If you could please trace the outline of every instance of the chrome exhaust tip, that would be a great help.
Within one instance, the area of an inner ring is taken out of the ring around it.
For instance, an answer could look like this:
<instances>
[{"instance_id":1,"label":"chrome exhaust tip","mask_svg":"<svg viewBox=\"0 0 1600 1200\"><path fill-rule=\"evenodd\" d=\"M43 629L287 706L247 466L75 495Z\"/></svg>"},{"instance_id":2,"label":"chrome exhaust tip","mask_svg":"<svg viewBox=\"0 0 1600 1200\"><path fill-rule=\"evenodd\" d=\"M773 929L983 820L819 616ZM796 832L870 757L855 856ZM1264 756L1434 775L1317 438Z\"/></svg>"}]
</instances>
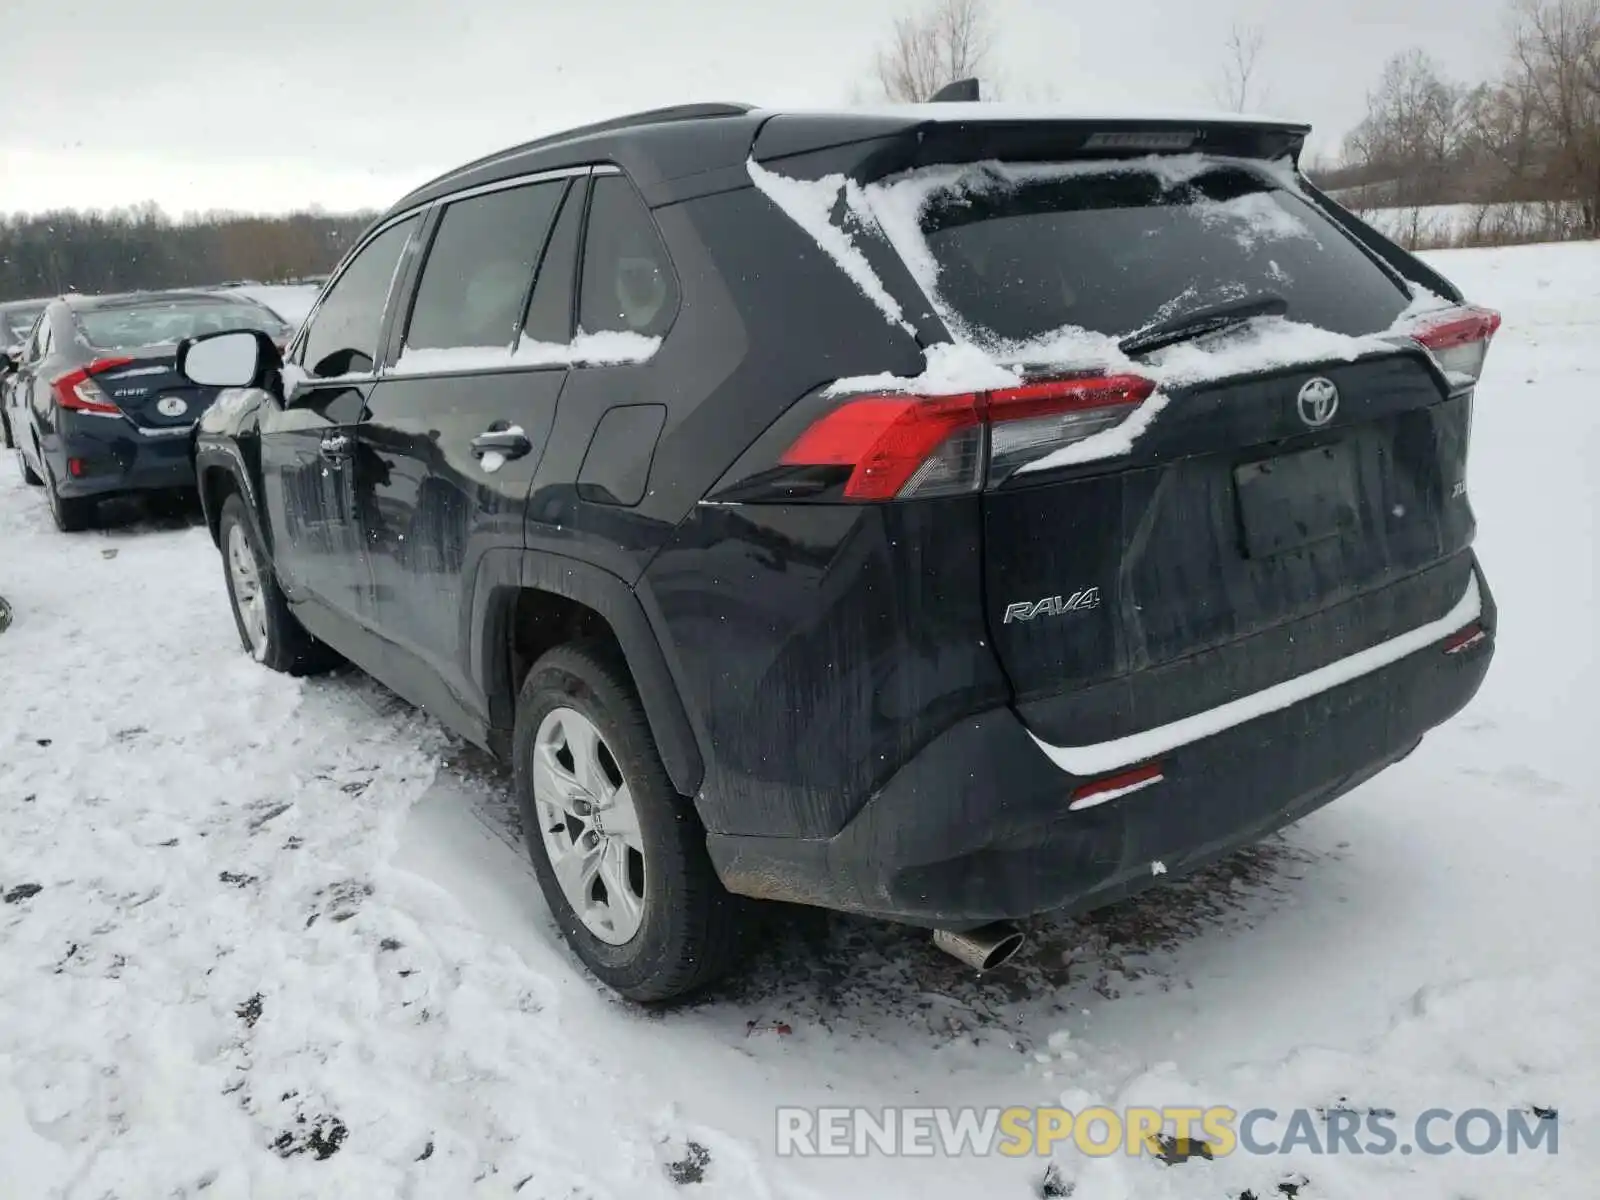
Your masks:
<instances>
[{"instance_id":1,"label":"chrome exhaust tip","mask_svg":"<svg viewBox=\"0 0 1600 1200\"><path fill-rule=\"evenodd\" d=\"M934 945L979 972L995 969L1010 960L1021 948L1025 939L1024 933L1011 922L1002 921L965 932L934 930L932 937Z\"/></svg>"}]
</instances>

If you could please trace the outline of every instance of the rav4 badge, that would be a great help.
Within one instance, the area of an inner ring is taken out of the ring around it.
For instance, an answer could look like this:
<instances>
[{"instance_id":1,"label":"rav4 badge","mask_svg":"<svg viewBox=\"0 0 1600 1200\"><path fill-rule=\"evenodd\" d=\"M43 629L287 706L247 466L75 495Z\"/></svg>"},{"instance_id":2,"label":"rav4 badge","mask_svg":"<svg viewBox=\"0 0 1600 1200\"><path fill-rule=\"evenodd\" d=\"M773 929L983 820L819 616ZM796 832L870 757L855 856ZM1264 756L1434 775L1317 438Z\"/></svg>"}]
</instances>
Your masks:
<instances>
[{"instance_id":1,"label":"rav4 badge","mask_svg":"<svg viewBox=\"0 0 1600 1200\"><path fill-rule=\"evenodd\" d=\"M1015 603L1007 606L1002 624L1008 624L1014 621L1028 621L1040 616L1056 616L1098 608L1100 604L1099 587L1092 587L1074 593L1065 599L1060 595L1046 597L1036 601Z\"/></svg>"}]
</instances>

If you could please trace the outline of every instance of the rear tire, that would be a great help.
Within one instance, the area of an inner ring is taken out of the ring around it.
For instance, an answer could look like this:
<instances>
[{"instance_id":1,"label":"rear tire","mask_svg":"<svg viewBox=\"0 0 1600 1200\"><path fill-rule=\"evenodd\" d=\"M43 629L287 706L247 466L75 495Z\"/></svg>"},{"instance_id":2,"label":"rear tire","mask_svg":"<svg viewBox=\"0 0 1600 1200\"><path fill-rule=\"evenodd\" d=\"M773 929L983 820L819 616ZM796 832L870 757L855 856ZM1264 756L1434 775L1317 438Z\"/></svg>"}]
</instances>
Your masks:
<instances>
[{"instance_id":1,"label":"rear tire","mask_svg":"<svg viewBox=\"0 0 1600 1200\"><path fill-rule=\"evenodd\" d=\"M49 508L59 531L66 533L82 532L90 527L98 506L96 498L66 498L59 494L53 475L48 473L45 483Z\"/></svg>"},{"instance_id":2,"label":"rear tire","mask_svg":"<svg viewBox=\"0 0 1600 1200\"><path fill-rule=\"evenodd\" d=\"M43 480L33 469L29 463L20 445L15 450L25 483L37 487L43 485Z\"/></svg>"},{"instance_id":3,"label":"rear tire","mask_svg":"<svg viewBox=\"0 0 1600 1200\"><path fill-rule=\"evenodd\" d=\"M705 833L691 800L678 794L667 777L642 707L623 664L605 643L585 642L556 648L534 663L518 696L513 746L515 788L534 868L553 917L577 955L603 983L630 999L647 1003L680 998L711 983L737 962L752 924L753 904L724 891L706 851ZM586 739L595 750L587 776L577 759ZM598 797L589 817L569 815ZM601 849L591 852L580 849L592 836ZM576 909L568 889L577 891L585 914ZM627 888L627 895L614 903L611 889ZM553 855L563 861L564 888ZM616 910L624 919L609 922L605 914Z\"/></svg>"},{"instance_id":4,"label":"rear tire","mask_svg":"<svg viewBox=\"0 0 1600 1200\"><path fill-rule=\"evenodd\" d=\"M290 610L257 538L242 500L236 492L228 497L221 511L218 530L228 596L241 642L247 652L270 669L297 676L319 674L336 667L341 660L335 651L308 633Z\"/></svg>"}]
</instances>

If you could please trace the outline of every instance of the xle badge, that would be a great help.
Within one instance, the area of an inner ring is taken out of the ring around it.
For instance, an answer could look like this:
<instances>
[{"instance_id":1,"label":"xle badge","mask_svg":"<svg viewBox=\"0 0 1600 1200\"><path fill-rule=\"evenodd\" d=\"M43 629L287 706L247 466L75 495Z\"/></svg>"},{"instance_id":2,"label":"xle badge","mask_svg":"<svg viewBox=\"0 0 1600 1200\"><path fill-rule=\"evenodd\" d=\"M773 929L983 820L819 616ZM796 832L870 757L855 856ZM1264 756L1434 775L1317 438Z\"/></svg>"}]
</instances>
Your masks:
<instances>
[{"instance_id":1,"label":"xle badge","mask_svg":"<svg viewBox=\"0 0 1600 1200\"><path fill-rule=\"evenodd\" d=\"M1002 623L1007 624L1017 621L1029 621L1040 616L1056 616L1098 608L1100 603L1098 586L1076 592L1066 599L1059 595L1046 597L1036 601L1015 603L1007 606Z\"/></svg>"}]
</instances>

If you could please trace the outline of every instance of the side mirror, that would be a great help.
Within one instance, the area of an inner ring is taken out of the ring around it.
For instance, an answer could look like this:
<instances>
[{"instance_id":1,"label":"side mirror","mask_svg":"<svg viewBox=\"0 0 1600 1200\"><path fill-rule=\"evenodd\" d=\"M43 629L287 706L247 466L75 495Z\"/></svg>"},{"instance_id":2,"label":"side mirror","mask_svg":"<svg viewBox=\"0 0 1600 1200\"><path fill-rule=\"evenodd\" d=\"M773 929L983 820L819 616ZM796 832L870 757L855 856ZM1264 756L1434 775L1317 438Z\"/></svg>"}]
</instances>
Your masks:
<instances>
[{"instance_id":1,"label":"side mirror","mask_svg":"<svg viewBox=\"0 0 1600 1200\"><path fill-rule=\"evenodd\" d=\"M204 386L231 387L261 386L266 374L281 367L281 355L269 335L258 330L234 330L200 335L184 340L177 346L176 371L192 383Z\"/></svg>"}]
</instances>

